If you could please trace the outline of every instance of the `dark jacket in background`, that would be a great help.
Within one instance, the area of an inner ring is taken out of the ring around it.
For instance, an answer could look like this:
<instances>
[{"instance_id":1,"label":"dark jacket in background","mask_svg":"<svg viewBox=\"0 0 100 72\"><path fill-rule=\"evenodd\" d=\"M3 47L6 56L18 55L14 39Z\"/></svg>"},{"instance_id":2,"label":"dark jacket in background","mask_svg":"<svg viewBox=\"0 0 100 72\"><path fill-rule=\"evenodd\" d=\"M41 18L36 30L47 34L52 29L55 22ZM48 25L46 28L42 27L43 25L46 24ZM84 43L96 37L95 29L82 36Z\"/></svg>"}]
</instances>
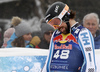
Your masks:
<instances>
[{"instance_id":1,"label":"dark jacket in background","mask_svg":"<svg viewBox=\"0 0 100 72\"><path fill-rule=\"evenodd\" d=\"M49 43L45 40L41 38L41 41L39 45L37 46L36 47L36 48L45 49L49 49L49 44L51 43Z\"/></svg>"},{"instance_id":2,"label":"dark jacket in background","mask_svg":"<svg viewBox=\"0 0 100 72\"><path fill-rule=\"evenodd\" d=\"M94 37L95 49L100 49L100 30L97 30L96 35L96 37Z\"/></svg>"}]
</instances>

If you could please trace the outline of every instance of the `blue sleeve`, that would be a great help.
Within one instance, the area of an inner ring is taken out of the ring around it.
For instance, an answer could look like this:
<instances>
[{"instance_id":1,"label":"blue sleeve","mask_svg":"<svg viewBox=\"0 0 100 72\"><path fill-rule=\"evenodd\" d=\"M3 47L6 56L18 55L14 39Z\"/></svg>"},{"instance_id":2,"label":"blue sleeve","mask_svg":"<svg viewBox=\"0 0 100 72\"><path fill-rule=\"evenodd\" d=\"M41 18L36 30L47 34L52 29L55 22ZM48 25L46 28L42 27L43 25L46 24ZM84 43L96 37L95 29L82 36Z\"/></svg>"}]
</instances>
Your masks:
<instances>
[{"instance_id":1,"label":"blue sleeve","mask_svg":"<svg viewBox=\"0 0 100 72\"><path fill-rule=\"evenodd\" d=\"M11 44L14 39L18 37L14 34L16 33L13 33L10 39L7 43L7 47L5 48L12 48L12 45Z\"/></svg>"},{"instance_id":2,"label":"blue sleeve","mask_svg":"<svg viewBox=\"0 0 100 72\"><path fill-rule=\"evenodd\" d=\"M96 68L95 57L94 49L95 49L93 36L92 35L89 30L85 29L85 30L80 31L78 39L78 42L81 49L84 57L84 61L82 67L81 66L81 71L79 72L96 72Z\"/></svg>"}]
</instances>

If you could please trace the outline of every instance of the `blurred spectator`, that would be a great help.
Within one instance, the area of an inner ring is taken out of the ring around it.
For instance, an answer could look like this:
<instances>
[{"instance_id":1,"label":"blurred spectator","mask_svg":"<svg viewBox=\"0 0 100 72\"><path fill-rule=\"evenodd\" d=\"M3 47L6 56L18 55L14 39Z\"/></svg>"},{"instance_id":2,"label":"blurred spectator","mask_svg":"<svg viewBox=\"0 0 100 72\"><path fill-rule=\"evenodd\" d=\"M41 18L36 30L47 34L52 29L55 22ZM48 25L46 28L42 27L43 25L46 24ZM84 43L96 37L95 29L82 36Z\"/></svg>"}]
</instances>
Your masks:
<instances>
[{"instance_id":1,"label":"blurred spectator","mask_svg":"<svg viewBox=\"0 0 100 72\"><path fill-rule=\"evenodd\" d=\"M86 15L85 15L83 19L83 26L90 30L94 38L95 45L95 49L100 49L100 36L99 23L99 18L97 14L95 13L90 13Z\"/></svg>"},{"instance_id":2,"label":"blurred spectator","mask_svg":"<svg viewBox=\"0 0 100 72\"><path fill-rule=\"evenodd\" d=\"M51 37L54 31L54 28L53 27L49 25L44 22L42 22L41 25L42 37L41 39L40 37L41 41L37 47L36 45L36 48L47 49L49 49L49 45L50 43Z\"/></svg>"},{"instance_id":3,"label":"blurred spectator","mask_svg":"<svg viewBox=\"0 0 100 72\"><path fill-rule=\"evenodd\" d=\"M25 47L28 48L35 48L41 41L39 37L38 36L34 36L31 40L30 43Z\"/></svg>"},{"instance_id":4,"label":"blurred spectator","mask_svg":"<svg viewBox=\"0 0 100 72\"><path fill-rule=\"evenodd\" d=\"M31 28L28 24L18 17L13 17L12 20L12 24L15 29L15 34L14 32L7 44L7 48L14 47L24 47L29 43L32 38L31 33Z\"/></svg>"},{"instance_id":5,"label":"blurred spectator","mask_svg":"<svg viewBox=\"0 0 100 72\"><path fill-rule=\"evenodd\" d=\"M7 44L7 43L10 39L11 35L15 32L15 29L13 28L9 28L4 32L4 36L2 48L6 48Z\"/></svg>"}]
</instances>

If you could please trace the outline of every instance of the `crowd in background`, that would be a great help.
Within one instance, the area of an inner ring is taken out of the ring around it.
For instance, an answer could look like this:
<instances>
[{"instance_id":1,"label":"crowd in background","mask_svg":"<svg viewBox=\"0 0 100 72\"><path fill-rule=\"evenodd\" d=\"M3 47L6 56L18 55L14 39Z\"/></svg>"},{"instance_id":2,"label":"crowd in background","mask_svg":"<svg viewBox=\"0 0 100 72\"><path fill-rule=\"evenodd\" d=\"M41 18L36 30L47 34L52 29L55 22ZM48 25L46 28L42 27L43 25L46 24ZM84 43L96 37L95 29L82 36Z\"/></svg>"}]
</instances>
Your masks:
<instances>
[{"instance_id":1,"label":"crowd in background","mask_svg":"<svg viewBox=\"0 0 100 72\"><path fill-rule=\"evenodd\" d=\"M41 22L40 29L41 27L41 31L40 35L42 36L32 36L31 28L32 29L26 22L25 22L19 17L15 17L17 16L13 17L11 23L11 27L6 30L3 35L3 40L1 44L2 44L1 47L2 48L7 48L18 47L37 48L45 49L49 49L49 45L51 37L54 31L54 28L47 24L46 23L46 22L42 20ZM82 25L88 29L89 29L92 34L94 38L95 45L95 49L100 49L100 35L99 22L99 18L97 14L95 13L90 13L84 16L82 21ZM34 32L33 33L34 35Z\"/></svg>"},{"instance_id":2,"label":"crowd in background","mask_svg":"<svg viewBox=\"0 0 100 72\"><path fill-rule=\"evenodd\" d=\"M99 23L99 18L97 14L95 13L90 13L86 15L85 15L83 19L83 26L90 30L90 31L92 34L94 38L95 48L96 49L100 49L100 36Z\"/></svg>"},{"instance_id":3,"label":"crowd in background","mask_svg":"<svg viewBox=\"0 0 100 72\"><path fill-rule=\"evenodd\" d=\"M41 23L41 27L40 25L41 31L40 35L42 36L32 36L32 30L30 29L32 29L29 24L19 17L18 16L14 16L11 20L11 27L7 29L4 33L3 38L3 45L2 43L1 48L5 48L20 47L24 47L31 48L29 47L36 48L41 48L48 49L49 47L50 40L53 32L54 30L54 28L47 24L46 23L46 22L42 20ZM33 45L35 46L32 46Z\"/></svg>"}]
</instances>

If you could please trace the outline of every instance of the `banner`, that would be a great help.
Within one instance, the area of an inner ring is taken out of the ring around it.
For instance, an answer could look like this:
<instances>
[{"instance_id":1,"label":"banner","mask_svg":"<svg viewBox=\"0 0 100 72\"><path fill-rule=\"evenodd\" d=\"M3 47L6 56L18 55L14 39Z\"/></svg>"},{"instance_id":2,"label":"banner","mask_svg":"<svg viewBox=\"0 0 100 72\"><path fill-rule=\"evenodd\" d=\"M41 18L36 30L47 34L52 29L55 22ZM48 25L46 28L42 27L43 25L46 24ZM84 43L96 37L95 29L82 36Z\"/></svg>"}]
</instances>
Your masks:
<instances>
[{"instance_id":1,"label":"banner","mask_svg":"<svg viewBox=\"0 0 100 72\"><path fill-rule=\"evenodd\" d=\"M7 48L5 49L0 49L0 72L40 72L44 65L47 57L48 50L39 49L25 48Z\"/></svg>"},{"instance_id":2,"label":"banner","mask_svg":"<svg viewBox=\"0 0 100 72\"><path fill-rule=\"evenodd\" d=\"M43 49L39 49L27 48L3 48L5 49L0 49L0 72L40 72L44 65L48 54L48 50ZM95 58L96 56L97 71L98 72L100 71L100 57L99 59L100 55L100 50L95 50L95 55L96 53Z\"/></svg>"}]
</instances>

